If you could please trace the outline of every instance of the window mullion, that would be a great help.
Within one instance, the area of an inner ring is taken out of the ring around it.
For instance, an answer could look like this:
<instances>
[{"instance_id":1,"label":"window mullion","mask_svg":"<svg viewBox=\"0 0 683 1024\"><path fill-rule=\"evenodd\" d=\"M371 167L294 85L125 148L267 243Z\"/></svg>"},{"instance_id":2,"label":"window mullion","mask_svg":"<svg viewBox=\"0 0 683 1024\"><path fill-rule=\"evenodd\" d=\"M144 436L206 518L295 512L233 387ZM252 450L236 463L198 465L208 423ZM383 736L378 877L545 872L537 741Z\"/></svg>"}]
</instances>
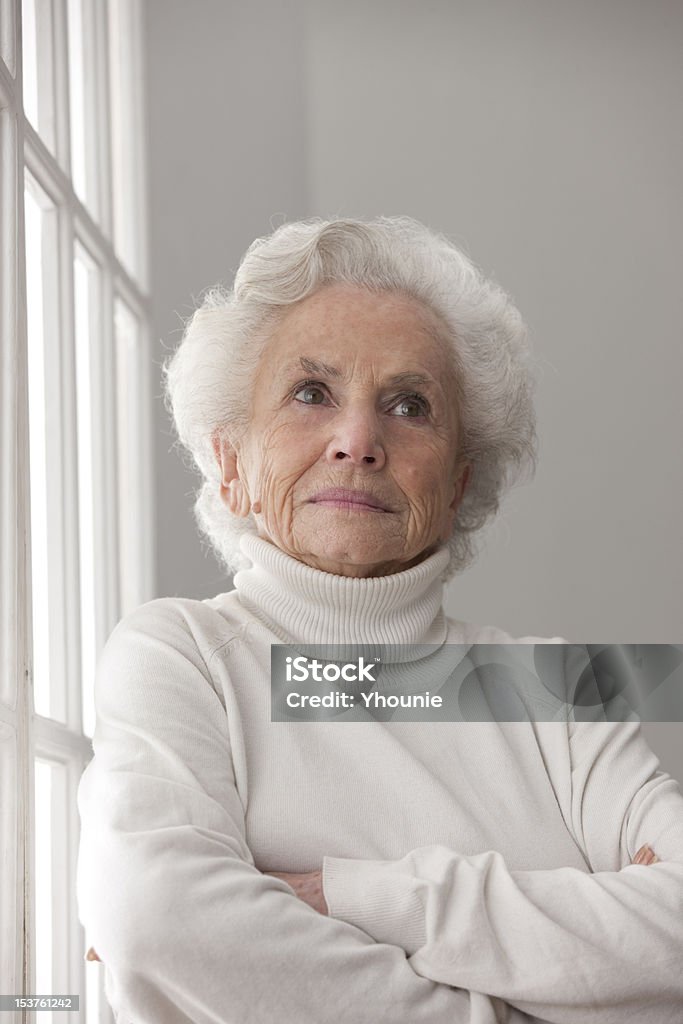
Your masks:
<instances>
[{"instance_id":1,"label":"window mullion","mask_svg":"<svg viewBox=\"0 0 683 1024\"><path fill-rule=\"evenodd\" d=\"M150 302L147 296L140 292L139 288L132 282L128 276L120 273L118 266L114 266L114 286L115 294L122 299L140 321L148 324L151 317Z\"/></svg>"},{"instance_id":2,"label":"window mullion","mask_svg":"<svg viewBox=\"0 0 683 1024\"><path fill-rule=\"evenodd\" d=\"M101 264L109 267L128 303L149 321L150 317L150 301L140 286L117 256L110 240L104 236L86 208L74 193L70 182L32 126L28 123L26 130L25 156L28 168L38 183L56 204L67 206L73 217L76 234Z\"/></svg>"},{"instance_id":3,"label":"window mullion","mask_svg":"<svg viewBox=\"0 0 683 1024\"><path fill-rule=\"evenodd\" d=\"M14 81L11 76L10 71L4 61L0 61L0 109L7 107L15 111L18 105L16 95L16 86Z\"/></svg>"},{"instance_id":4,"label":"window mullion","mask_svg":"<svg viewBox=\"0 0 683 1024\"><path fill-rule=\"evenodd\" d=\"M4 472L0 508L3 556L0 565L3 595L2 610L3 670L14 680L17 718L15 771L16 873L14 880L15 935L12 992L30 992L34 975L32 930L34 890L32 869L35 820L33 794L33 695L29 464L27 321L24 216L24 120L21 114L21 0L14 0L14 57L17 82L12 115L4 115L1 156L2 184L0 230L2 234L2 252L10 256L1 262L0 347L7 357L2 366L4 432L2 458Z\"/></svg>"},{"instance_id":5,"label":"window mullion","mask_svg":"<svg viewBox=\"0 0 683 1024\"><path fill-rule=\"evenodd\" d=\"M16 977L16 992L32 992L35 975L33 952L35 947L34 908L34 857L35 813L34 789L32 585L31 580L29 458L27 318L24 215L24 120L17 115L12 153L13 202L5 210L9 214L7 227L16 239L14 250L13 287L8 293L11 320L9 340L15 355L15 390L12 402L16 447L11 464L15 467L10 479L12 494L8 497L14 508L14 556L11 560L14 577L15 612L12 629L8 630L8 646L13 645L13 658L18 690L17 703L19 726L17 738L17 817L19 840L17 852L18 883L21 887L17 919L21 974ZM21 72L20 33L16 61Z\"/></svg>"},{"instance_id":6,"label":"window mullion","mask_svg":"<svg viewBox=\"0 0 683 1024\"><path fill-rule=\"evenodd\" d=\"M21 571L20 556L25 539L20 533L22 526L19 495L22 452L16 440L19 435L19 403L21 348L20 336L24 314L18 300L19 275L18 246L14 244L19 226L18 164L17 160L18 134L16 118L7 109L0 109L0 250L9 257L0 261L0 562L0 649L3 653L3 671L0 677L0 697L9 707L16 708L19 691L21 652L17 642L17 626L18 590Z\"/></svg>"},{"instance_id":7,"label":"window mullion","mask_svg":"<svg viewBox=\"0 0 683 1024\"><path fill-rule=\"evenodd\" d=\"M8 816L0 844L0 892L0 959L8 975L9 992L21 992L27 965L25 931L27 893L25 889L27 842L24 835L30 826L30 810L26 803L29 789L25 776L29 766L28 754L30 685L29 680L30 608L26 585L28 487L24 461L28 445L26 402L25 291L20 276L20 262L23 245L20 218L22 167L19 153L21 130L13 111L0 108L0 251L6 255L0 263L0 655L1 659L0 700L4 703L0 725L0 812Z\"/></svg>"},{"instance_id":8,"label":"window mullion","mask_svg":"<svg viewBox=\"0 0 683 1024\"><path fill-rule=\"evenodd\" d=\"M91 741L80 732L75 732L61 722L35 714L33 726L35 745L48 756L52 757L55 751L69 751L70 755L87 763L93 754Z\"/></svg>"}]
</instances>

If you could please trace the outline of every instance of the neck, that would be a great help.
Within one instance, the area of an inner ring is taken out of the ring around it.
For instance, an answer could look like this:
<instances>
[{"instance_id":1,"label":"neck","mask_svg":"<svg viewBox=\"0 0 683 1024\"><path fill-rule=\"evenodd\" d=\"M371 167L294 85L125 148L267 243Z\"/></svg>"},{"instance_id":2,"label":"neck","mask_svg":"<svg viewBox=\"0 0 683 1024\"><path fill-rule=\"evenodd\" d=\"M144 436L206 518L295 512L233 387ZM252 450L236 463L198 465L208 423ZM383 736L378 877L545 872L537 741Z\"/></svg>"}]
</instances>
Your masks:
<instances>
[{"instance_id":1,"label":"neck","mask_svg":"<svg viewBox=\"0 0 683 1024\"><path fill-rule=\"evenodd\" d=\"M242 551L252 564L250 568L236 573L234 581L241 602L284 643L369 644L442 644L446 636L446 623L442 608L443 575L449 560L448 550L443 546L414 566L387 575L358 578L326 572L298 561L267 541L252 534L245 534L241 543Z\"/></svg>"}]
</instances>

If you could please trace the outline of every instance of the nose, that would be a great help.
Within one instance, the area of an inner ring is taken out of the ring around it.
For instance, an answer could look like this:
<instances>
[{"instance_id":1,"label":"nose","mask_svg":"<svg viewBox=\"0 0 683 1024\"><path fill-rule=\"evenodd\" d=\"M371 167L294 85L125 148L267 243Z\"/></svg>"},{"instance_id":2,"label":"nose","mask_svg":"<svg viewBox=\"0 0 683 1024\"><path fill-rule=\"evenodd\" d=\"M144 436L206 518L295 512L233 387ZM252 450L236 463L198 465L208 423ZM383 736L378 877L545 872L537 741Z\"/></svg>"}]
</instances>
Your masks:
<instances>
[{"instance_id":1,"label":"nose","mask_svg":"<svg viewBox=\"0 0 683 1024\"><path fill-rule=\"evenodd\" d=\"M375 411L358 408L349 408L335 417L332 436L327 447L326 454L327 460L332 464L346 463L376 470L381 469L385 464L386 456L380 433Z\"/></svg>"}]
</instances>

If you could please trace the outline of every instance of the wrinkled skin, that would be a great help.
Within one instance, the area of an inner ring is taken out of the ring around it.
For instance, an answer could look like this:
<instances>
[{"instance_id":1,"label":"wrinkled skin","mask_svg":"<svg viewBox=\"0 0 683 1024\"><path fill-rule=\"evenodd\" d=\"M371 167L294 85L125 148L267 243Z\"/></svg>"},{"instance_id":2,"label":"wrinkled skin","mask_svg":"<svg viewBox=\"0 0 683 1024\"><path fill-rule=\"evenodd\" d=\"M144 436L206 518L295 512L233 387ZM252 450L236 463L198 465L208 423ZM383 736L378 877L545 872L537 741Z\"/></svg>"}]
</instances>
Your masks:
<instances>
[{"instance_id":1,"label":"wrinkled skin","mask_svg":"<svg viewBox=\"0 0 683 1024\"><path fill-rule=\"evenodd\" d=\"M437 316L411 298L395 293L373 293L353 285L330 285L292 307L269 338L255 377L250 428L235 448L227 439L214 441L223 476L222 496L235 515L254 514L260 535L300 561L321 570L347 576L368 577L393 573L418 563L450 537L455 516L467 484L469 464L458 456L459 433L454 371ZM383 510L355 503L341 507L312 500L321 490L340 487L369 493Z\"/></svg>"}]
</instances>

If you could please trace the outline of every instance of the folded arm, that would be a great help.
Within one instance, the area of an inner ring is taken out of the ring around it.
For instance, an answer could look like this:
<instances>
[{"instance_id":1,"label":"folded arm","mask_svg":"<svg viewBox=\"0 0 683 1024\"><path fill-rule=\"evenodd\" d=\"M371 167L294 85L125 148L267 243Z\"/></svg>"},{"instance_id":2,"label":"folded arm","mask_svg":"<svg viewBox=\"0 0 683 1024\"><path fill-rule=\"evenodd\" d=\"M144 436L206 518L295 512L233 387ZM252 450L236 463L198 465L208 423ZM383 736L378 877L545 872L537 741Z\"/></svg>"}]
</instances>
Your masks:
<instances>
[{"instance_id":1,"label":"folded arm","mask_svg":"<svg viewBox=\"0 0 683 1024\"><path fill-rule=\"evenodd\" d=\"M363 1024L523 1024L527 1015L483 994L466 992L417 976L398 946L379 943L348 923L323 916L298 899L284 881L261 873L255 866L246 839L244 811L233 775L227 714L178 606L156 600L127 617L114 631L99 662L96 686L97 726L94 739L95 756L83 774L78 795L82 832L78 866L79 915L107 972L107 993L122 1018L154 1024L220 1024L233 1019L241 1024L295 1021L299 1024Z\"/></svg>"},{"instance_id":2,"label":"folded arm","mask_svg":"<svg viewBox=\"0 0 683 1024\"><path fill-rule=\"evenodd\" d=\"M636 723L584 723L569 726L573 785L570 811L573 830L594 873L561 867L553 870L509 870L501 854L491 851L464 857L442 846L423 846L397 861L361 861L326 857L323 866L323 892L331 914L361 927L379 941L403 946L415 971L424 977L492 995L555 1024L584 1024L589 1020L678 1024L683 1004L683 801L677 782L661 772ZM659 863L630 862L646 840L657 852Z\"/></svg>"}]
</instances>

